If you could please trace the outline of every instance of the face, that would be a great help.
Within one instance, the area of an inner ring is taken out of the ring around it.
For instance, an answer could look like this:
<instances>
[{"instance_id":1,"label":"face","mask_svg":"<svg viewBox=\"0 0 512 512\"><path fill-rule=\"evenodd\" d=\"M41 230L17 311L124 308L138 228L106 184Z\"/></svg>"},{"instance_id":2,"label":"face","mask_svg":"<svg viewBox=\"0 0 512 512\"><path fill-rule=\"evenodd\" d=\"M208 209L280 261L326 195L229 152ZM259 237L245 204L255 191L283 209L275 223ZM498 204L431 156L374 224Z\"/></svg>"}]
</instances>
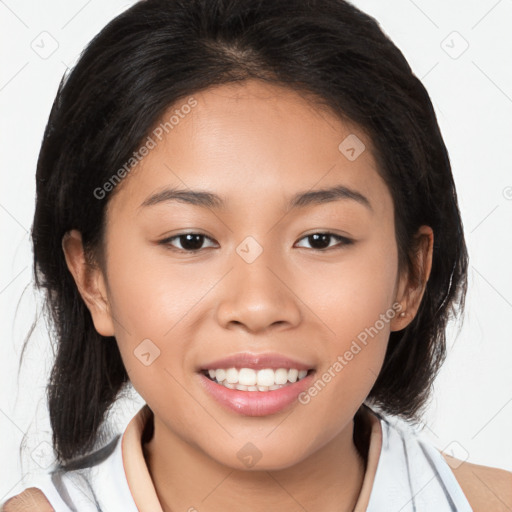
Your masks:
<instances>
[{"instance_id":1,"label":"face","mask_svg":"<svg viewBox=\"0 0 512 512\"><path fill-rule=\"evenodd\" d=\"M155 413L155 426L227 466L243 467L244 450L259 457L258 469L287 468L315 453L343 432L371 389L381 369L390 331L405 327L398 314L404 289L399 271L392 198L376 167L370 139L359 129L340 120L289 89L247 80L244 84L218 86L193 95L193 99L174 106L163 118L165 124L177 109L180 113L166 129L154 129L150 151L121 183L108 204L105 239L106 272L98 277L108 308L91 310L97 330L115 336L132 384ZM214 378L227 379L228 387L210 379L210 372ZM336 188L338 192L315 194L321 190ZM210 194L198 197L191 192Z\"/></svg>"}]
</instances>

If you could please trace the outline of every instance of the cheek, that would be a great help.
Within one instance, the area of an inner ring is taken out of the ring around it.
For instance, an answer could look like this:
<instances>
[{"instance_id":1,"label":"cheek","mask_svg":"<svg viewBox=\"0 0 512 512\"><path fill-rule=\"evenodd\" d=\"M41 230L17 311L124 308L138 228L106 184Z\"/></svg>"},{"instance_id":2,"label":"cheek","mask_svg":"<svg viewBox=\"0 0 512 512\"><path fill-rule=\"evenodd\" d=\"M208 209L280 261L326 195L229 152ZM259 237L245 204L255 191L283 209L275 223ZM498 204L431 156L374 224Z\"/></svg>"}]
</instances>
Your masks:
<instances>
[{"instance_id":1,"label":"cheek","mask_svg":"<svg viewBox=\"0 0 512 512\"><path fill-rule=\"evenodd\" d=\"M182 317L198 303L210 284L207 273L204 280L198 275L197 264L177 264L166 257L165 248L155 247L138 239L131 241L128 231L121 244L120 238L112 237L110 245L108 276L110 294L109 299L114 313L129 332L137 333L137 336L160 339L171 333Z\"/></svg>"},{"instance_id":2,"label":"cheek","mask_svg":"<svg viewBox=\"0 0 512 512\"><path fill-rule=\"evenodd\" d=\"M161 256L160 250L143 243L139 240L131 240L128 228L121 237L122 230L118 229L115 235L109 239L107 272L109 288L109 302L114 319L116 340L126 369L135 388L148 401L151 396L158 396L162 389L168 389L173 380L166 370L170 368L174 374L177 368L183 368L186 354L187 337L182 331L183 321L198 302L207 289L207 282L203 287L192 270L192 266L178 266L169 264L169 260Z\"/></svg>"},{"instance_id":3,"label":"cheek","mask_svg":"<svg viewBox=\"0 0 512 512\"><path fill-rule=\"evenodd\" d=\"M395 317L397 311L393 308L395 284L397 273L397 251L393 237L389 237L393 243L386 242L386 236L377 241L373 241L359 251L357 257L347 259L345 263L322 273L316 274L322 278L320 283L316 280L316 293L309 295L311 308L323 321L330 332L326 346L326 359L322 368L318 373L314 389L310 388L304 400L315 400L318 407L325 408L336 416L347 409L348 404L353 404L354 413L370 391L382 367L389 337L391 320Z\"/></svg>"},{"instance_id":4,"label":"cheek","mask_svg":"<svg viewBox=\"0 0 512 512\"><path fill-rule=\"evenodd\" d=\"M354 250L353 254L347 254L339 264L331 264L316 268L314 272L303 273L307 278L303 281L302 296L308 297L307 304L311 309L339 339L342 345L354 338L363 330L374 325L381 315L387 312L391 315L395 313L391 307L394 301L395 284L397 276L397 250L392 237L389 243L384 237L363 242L365 245Z\"/></svg>"}]
</instances>

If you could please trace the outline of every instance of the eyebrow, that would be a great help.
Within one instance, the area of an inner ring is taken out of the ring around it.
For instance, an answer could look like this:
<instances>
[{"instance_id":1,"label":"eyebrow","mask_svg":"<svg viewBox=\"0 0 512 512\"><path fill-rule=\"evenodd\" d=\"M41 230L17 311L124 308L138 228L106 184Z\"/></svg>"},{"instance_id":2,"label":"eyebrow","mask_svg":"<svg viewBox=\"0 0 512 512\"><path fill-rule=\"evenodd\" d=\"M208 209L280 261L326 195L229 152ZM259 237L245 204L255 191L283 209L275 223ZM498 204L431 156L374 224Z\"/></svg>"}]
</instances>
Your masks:
<instances>
[{"instance_id":1,"label":"eyebrow","mask_svg":"<svg viewBox=\"0 0 512 512\"><path fill-rule=\"evenodd\" d=\"M339 185L334 187L300 192L291 197L287 204L287 209L295 209L332 202L340 200L352 200L364 206L371 211L373 211L372 205L366 196L357 191L342 185ZM211 209L221 210L226 204L226 200L220 196L211 192L196 190L173 188L167 188L150 195L141 205L141 207L152 206L164 202L176 201Z\"/></svg>"}]
</instances>

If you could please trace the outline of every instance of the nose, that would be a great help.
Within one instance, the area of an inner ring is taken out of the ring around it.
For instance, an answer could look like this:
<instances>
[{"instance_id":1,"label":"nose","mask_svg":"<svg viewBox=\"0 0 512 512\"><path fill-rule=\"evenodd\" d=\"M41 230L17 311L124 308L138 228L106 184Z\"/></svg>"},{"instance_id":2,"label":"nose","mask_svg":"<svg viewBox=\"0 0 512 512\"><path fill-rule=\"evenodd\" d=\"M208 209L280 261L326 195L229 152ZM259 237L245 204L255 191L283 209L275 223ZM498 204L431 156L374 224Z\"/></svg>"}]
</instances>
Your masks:
<instances>
[{"instance_id":1,"label":"nose","mask_svg":"<svg viewBox=\"0 0 512 512\"><path fill-rule=\"evenodd\" d=\"M281 260L276 257L271 257L270 252L264 250L255 260L249 263L237 254L234 255L232 269L218 290L216 314L218 324L227 329L239 328L254 333L261 333L275 328L284 329L296 327L301 321L301 300L294 292L293 278L291 272Z\"/></svg>"}]
</instances>

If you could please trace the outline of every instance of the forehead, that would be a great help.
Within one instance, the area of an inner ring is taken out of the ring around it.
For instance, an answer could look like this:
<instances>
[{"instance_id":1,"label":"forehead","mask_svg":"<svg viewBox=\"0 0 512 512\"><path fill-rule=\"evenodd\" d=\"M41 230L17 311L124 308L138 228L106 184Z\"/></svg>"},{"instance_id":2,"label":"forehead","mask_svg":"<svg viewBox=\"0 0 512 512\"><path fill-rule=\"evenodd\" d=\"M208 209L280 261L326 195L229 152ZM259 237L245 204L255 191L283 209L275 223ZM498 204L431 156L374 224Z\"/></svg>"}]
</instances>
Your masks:
<instances>
[{"instance_id":1,"label":"forehead","mask_svg":"<svg viewBox=\"0 0 512 512\"><path fill-rule=\"evenodd\" d=\"M377 214L389 206L387 188L378 173L371 140L361 128L336 116L309 97L288 88L253 80L216 86L184 98L169 108L148 135L151 148L124 180L118 192L112 200L122 207L140 206L150 194L168 187L213 191L226 200L223 206L235 208L239 205L268 205L275 201L284 203L298 191L331 187L342 184L374 200Z\"/></svg>"}]
</instances>

